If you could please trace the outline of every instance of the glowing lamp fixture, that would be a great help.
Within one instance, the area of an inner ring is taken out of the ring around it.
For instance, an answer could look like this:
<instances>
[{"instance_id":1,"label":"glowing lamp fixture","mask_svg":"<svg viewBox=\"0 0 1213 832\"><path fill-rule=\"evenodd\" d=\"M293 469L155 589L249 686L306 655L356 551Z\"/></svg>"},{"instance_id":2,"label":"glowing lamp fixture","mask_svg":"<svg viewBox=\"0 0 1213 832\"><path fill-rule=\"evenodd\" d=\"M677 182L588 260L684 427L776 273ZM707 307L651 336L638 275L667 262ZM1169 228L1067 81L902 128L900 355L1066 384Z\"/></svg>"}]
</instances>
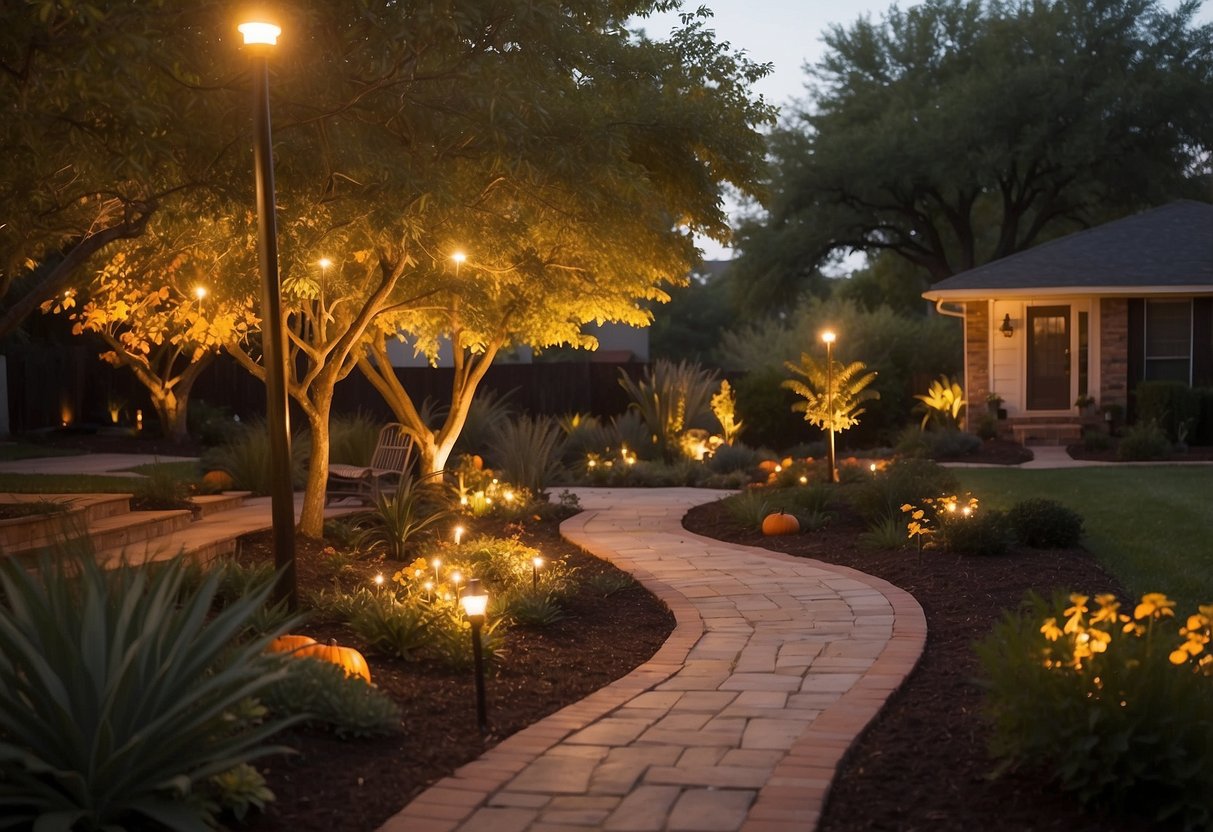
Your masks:
<instances>
[{"instance_id":1,"label":"glowing lamp fixture","mask_svg":"<svg viewBox=\"0 0 1213 832\"><path fill-rule=\"evenodd\" d=\"M836 339L836 334L832 331L828 330L821 333L821 339L823 343L827 344L831 344L835 343Z\"/></svg>"},{"instance_id":2,"label":"glowing lamp fixture","mask_svg":"<svg viewBox=\"0 0 1213 832\"><path fill-rule=\"evenodd\" d=\"M317 261L317 265L323 270L328 268L332 265L332 261L326 257L322 257Z\"/></svg>"},{"instance_id":3,"label":"glowing lamp fixture","mask_svg":"<svg viewBox=\"0 0 1213 832\"><path fill-rule=\"evenodd\" d=\"M437 558L433 558L431 561L431 565L434 571L434 576L435 582L440 581L440 577L439 572L442 563L441 559Z\"/></svg>"},{"instance_id":4,"label":"glowing lamp fixture","mask_svg":"<svg viewBox=\"0 0 1213 832\"><path fill-rule=\"evenodd\" d=\"M460 601L465 613L473 622L478 618L483 620L486 613L489 595L483 590L480 579L473 578L468 581L467 586L461 596Z\"/></svg>"},{"instance_id":5,"label":"glowing lamp fixture","mask_svg":"<svg viewBox=\"0 0 1213 832\"><path fill-rule=\"evenodd\" d=\"M998 330L1007 338L1012 338L1014 330L1009 314L1010 313L1004 314L1004 318Z\"/></svg>"},{"instance_id":6,"label":"glowing lamp fixture","mask_svg":"<svg viewBox=\"0 0 1213 832\"><path fill-rule=\"evenodd\" d=\"M457 547L459 545L464 534L465 530L463 526L459 525L454 527L453 532L454 542Z\"/></svg>"},{"instance_id":7,"label":"glowing lamp fixture","mask_svg":"<svg viewBox=\"0 0 1213 832\"><path fill-rule=\"evenodd\" d=\"M467 256L464 252L460 251L455 251L451 256L451 260L457 264L461 264L465 262L467 258Z\"/></svg>"},{"instance_id":8,"label":"glowing lamp fixture","mask_svg":"<svg viewBox=\"0 0 1213 832\"><path fill-rule=\"evenodd\" d=\"M198 286L194 288L193 293L196 299L200 302L206 298L208 294L207 288L203 286Z\"/></svg>"},{"instance_id":9,"label":"glowing lamp fixture","mask_svg":"<svg viewBox=\"0 0 1213 832\"><path fill-rule=\"evenodd\" d=\"M382 586L385 581L385 576L381 573L377 573L374 578L374 583L378 586Z\"/></svg>"},{"instance_id":10,"label":"glowing lamp fixture","mask_svg":"<svg viewBox=\"0 0 1213 832\"><path fill-rule=\"evenodd\" d=\"M250 21L239 24L237 29L243 36L245 45L276 46L278 37L281 33L281 27L269 22L261 21Z\"/></svg>"},{"instance_id":11,"label":"glowing lamp fixture","mask_svg":"<svg viewBox=\"0 0 1213 832\"><path fill-rule=\"evenodd\" d=\"M833 367L832 348L836 340L836 335L831 329L821 332L821 339L826 346L827 374L827 412L829 417L828 430L829 441L827 451L829 474L830 483L839 483L839 478L836 461L835 444L835 428Z\"/></svg>"},{"instance_id":12,"label":"glowing lamp fixture","mask_svg":"<svg viewBox=\"0 0 1213 832\"><path fill-rule=\"evenodd\" d=\"M538 576L539 570L544 564L543 558L537 556L532 559L533 572L532 570L533 586L533 590L537 589L538 583Z\"/></svg>"}]
</instances>

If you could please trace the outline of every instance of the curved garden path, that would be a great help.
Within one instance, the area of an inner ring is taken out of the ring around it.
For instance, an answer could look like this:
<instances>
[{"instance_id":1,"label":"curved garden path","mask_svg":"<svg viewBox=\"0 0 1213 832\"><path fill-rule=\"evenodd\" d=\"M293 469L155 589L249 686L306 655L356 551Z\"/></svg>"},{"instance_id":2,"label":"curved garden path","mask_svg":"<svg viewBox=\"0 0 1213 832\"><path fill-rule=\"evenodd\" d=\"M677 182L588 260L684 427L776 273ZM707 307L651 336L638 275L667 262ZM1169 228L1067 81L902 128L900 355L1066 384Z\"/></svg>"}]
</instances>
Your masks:
<instances>
[{"instance_id":1,"label":"curved garden path","mask_svg":"<svg viewBox=\"0 0 1213 832\"><path fill-rule=\"evenodd\" d=\"M852 741L911 670L922 651L926 630L922 610L910 595L886 582L850 569L701 537L682 529L681 518L691 506L719 497L719 492L676 487L672 489L577 489L584 511L562 524L565 537L632 574L665 602L676 617L676 630L655 656L627 676L505 740L424 792L381 828L387 832L565 832L599 829L615 832L807 832L815 827L836 767Z\"/></svg>"}]
</instances>

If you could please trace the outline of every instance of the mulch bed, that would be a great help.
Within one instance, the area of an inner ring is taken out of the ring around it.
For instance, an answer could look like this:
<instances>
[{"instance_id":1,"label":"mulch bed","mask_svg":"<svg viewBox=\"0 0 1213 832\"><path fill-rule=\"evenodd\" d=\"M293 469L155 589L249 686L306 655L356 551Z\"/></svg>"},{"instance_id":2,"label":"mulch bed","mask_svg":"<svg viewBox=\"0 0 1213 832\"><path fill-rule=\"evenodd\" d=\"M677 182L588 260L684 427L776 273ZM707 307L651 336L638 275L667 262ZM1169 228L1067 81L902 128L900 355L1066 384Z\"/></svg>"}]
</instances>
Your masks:
<instances>
[{"instance_id":1,"label":"mulch bed","mask_svg":"<svg viewBox=\"0 0 1213 832\"><path fill-rule=\"evenodd\" d=\"M979 669L971 644L987 634L1002 610L1015 609L1030 589L1048 595L1055 589L1092 593L1110 591L1124 597L1123 588L1084 550L1017 550L1003 557L958 556L927 550L919 560L913 551L886 551L862 549L857 539L864 527L844 509L826 529L795 536L768 538L733 523L717 502L693 508L683 524L694 533L848 566L885 579L910 592L923 608L929 628L926 649L919 665L849 752L834 783L820 828L825 832L855 832L859 830L980 830L1089 832L1156 828L1122 818L1095 817L1037 775L1017 774L990 779L994 765L986 751L988 729L981 715L982 692L975 680Z\"/></svg>"},{"instance_id":2,"label":"mulch bed","mask_svg":"<svg viewBox=\"0 0 1213 832\"><path fill-rule=\"evenodd\" d=\"M365 651L375 684L398 702L403 712L403 733L387 738L341 740L320 729L296 728L279 739L299 753L258 762L277 800L241 828L266 832L332 832L376 829L426 787L509 735L621 677L653 655L672 630L674 622L665 606L637 584L604 598L583 590L567 601L567 618L543 630L514 627L507 634L506 659L487 677L486 688L491 737L481 738L476 725L472 671L452 671L426 662L406 662ZM560 539L554 520L496 529L481 521L476 532L521 534L523 541L541 550L548 561L561 557L583 577L618 570ZM332 571L323 564L323 542L301 537L297 541L297 569L301 596L331 585ZM273 560L270 532L241 538L241 558ZM321 640L336 636L343 645L366 647L341 626L304 626L295 630ZM365 581L381 570L390 575L394 564L359 563L354 567Z\"/></svg>"}]
</instances>

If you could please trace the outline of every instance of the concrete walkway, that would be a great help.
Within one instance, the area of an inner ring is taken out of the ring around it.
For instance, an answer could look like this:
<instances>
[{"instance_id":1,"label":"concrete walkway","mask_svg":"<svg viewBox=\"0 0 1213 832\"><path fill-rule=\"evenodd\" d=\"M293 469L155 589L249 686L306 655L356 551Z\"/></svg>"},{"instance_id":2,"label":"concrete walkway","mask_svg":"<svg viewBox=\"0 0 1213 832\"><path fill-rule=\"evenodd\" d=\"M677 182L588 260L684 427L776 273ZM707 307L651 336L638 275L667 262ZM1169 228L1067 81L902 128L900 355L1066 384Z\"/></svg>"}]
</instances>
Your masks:
<instances>
[{"instance_id":1,"label":"concrete walkway","mask_svg":"<svg viewBox=\"0 0 1213 832\"><path fill-rule=\"evenodd\" d=\"M426 791L381 828L387 832L565 832L599 829L615 832L805 832L815 827L836 768L848 746L912 669L922 651L926 630L923 612L911 596L888 583L849 569L700 537L684 530L679 520L690 506L720 497L720 493L693 489L576 490L586 511L563 524L565 537L634 575L667 604L678 621L674 633L653 658L627 676L505 740Z\"/></svg>"},{"instance_id":2,"label":"concrete walkway","mask_svg":"<svg viewBox=\"0 0 1213 832\"><path fill-rule=\"evenodd\" d=\"M81 475L95 475L139 477L143 475L125 469L157 463L188 462L195 461L197 457L166 456L105 453L33 458L0 462L0 473L58 475L72 476Z\"/></svg>"}]
</instances>

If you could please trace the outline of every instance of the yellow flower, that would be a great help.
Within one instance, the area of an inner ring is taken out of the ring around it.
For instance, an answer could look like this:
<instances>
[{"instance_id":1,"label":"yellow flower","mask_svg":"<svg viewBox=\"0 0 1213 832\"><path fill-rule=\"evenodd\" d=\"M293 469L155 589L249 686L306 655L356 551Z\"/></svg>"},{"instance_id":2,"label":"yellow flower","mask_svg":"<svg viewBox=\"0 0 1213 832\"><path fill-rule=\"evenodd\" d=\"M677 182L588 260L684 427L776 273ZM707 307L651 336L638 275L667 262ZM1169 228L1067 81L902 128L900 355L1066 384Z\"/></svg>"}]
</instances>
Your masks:
<instances>
[{"instance_id":1,"label":"yellow flower","mask_svg":"<svg viewBox=\"0 0 1213 832\"><path fill-rule=\"evenodd\" d=\"M1064 615L1068 617L1064 629L1065 633L1071 633L1080 631L1082 627L1082 617L1088 610L1086 603L1088 600L1088 596L1077 594L1071 594L1070 599L1073 605L1064 611Z\"/></svg>"},{"instance_id":2,"label":"yellow flower","mask_svg":"<svg viewBox=\"0 0 1213 832\"><path fill-rule=\"evenodd\" d=\"M1189 655L1184 649L1177 649L1170 653L1169 658L1170 662L1175 665L1183 665L1188 661Z\"/></svg>"},{"instance_id":3,"label":"yellow flower","mask_svg":"<svg viewBox=\"0 0 1213 832\"><path fill-rule=\"evenodd\" d=\"M1090 624L1093 625L1105 622L1114 623L1118 620L1118 612L1120 605L1117 601L1115 595L1109 593L1106 593L1095 596L1095 601L1099 604L1099 608L1093 613L1090 619Z\"/></svg>"},{"instance_id":4,"label":"yellow flower","mask_svg":"<svg viewBox=\"0 0 1213 832\"><path fill-rule=\"evenodd\" d=\"M919 510L914 511L912 515L912 519L917 520L922 520L925 516L923 510L919 509Z\"/></svg>"},{"instance_id":5,"label":"yellow flower","mask_svg":"<svg viewBox=\"0 0 1213 832\"><path fill-rule=\"evenodd\" d=\"M1134 618L1139 620L1147 617L1160 618L1173 615L1174 602L1162 593L1148 593L1143 596L1141 603L1135 607Z\"/></svg>"},{"instance_id":6,"label":"yellow flower","mask_svg":"<svg viewBox=\"0 0 1213 832\"><path fill-rule=\"evenodd\" d=\"M903 512L911 512L915 507L910 504L906 503L901 506L900 509Z\"/></svg>"},{"instance_id":7,"label":"yellow flower","mask_svg":"<svg viewBox=\"0 0 1213 832\"><path fill-rule=\"evenodd\" d=\"M1040 628L1040 632L1050 641L1057 641L1064 632L1057 625L1057 621L1055 617L1049 617Z\"/></svg>"}]
</instances>

